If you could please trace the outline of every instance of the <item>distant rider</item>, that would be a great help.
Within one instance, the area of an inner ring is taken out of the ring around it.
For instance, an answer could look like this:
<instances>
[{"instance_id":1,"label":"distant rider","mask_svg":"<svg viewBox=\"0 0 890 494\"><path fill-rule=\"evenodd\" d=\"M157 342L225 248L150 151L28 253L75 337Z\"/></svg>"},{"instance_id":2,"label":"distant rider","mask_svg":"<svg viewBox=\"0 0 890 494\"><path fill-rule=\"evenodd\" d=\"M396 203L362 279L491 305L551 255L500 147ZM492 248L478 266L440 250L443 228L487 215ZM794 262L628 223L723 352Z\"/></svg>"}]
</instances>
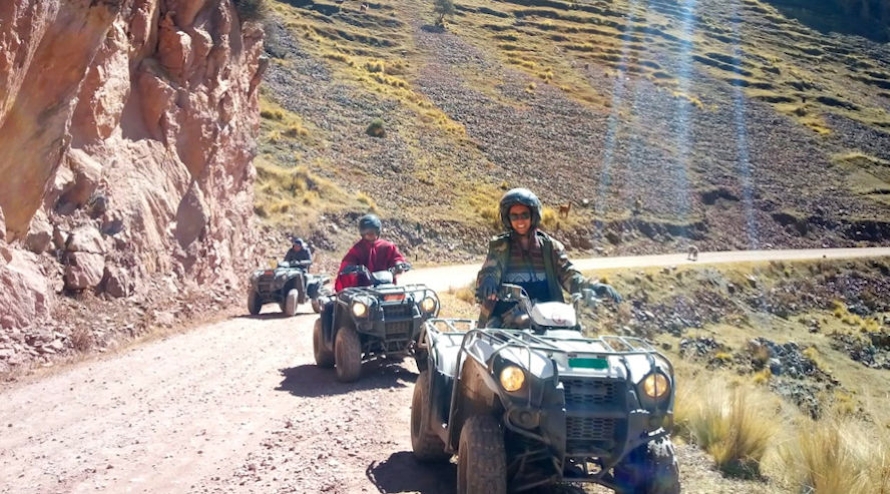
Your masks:
<instances>
[{"instance_id":1,"label":"distant rider","mask_svg":"<svg viewBox=\"0 0 890 494\"><path fill-rule=\"evenodd\" d=\"M598 296L606 296L619 303L622 298L612 286L589 280L578 271L567 257L563 244L538 229L542 216L542 204L535 194L525 188L515 188L505 193L499 203L499 213L501 221L507 231L493 238L490 242L487 257L477 276L476 295L481 302L479 324L483 326L495 321L516 303L497 301L497 294L502 283L516 284L524 288L530 299L539 302L564 301L563 289L574 294L585 288L593 289Z\"/></svg>"},{"instance_id":2,"label":"distant rider","mask_svg":"<svg viewBox=\"0 0 890 494\"><path fill-rule=\"evenodd\" d=\"M288 251L284 259L284 262L289 262L294 267L305 267L307 271L312 263L312 256L310 250L302 238L292 237L292 247Z\"/></svg>"},{"instance_id":3,"label":"distant rider","mask_svg":"<svg viewBox=\"0 0 890 494\"><path fill-rule=\"evenodd\" d=\"M380 239L380 235L382 224L380 218L373 214L367 214L360 218L358 224L361 239L352 246L342 260L338 273L342 272L346 267L354 265L364 265L371 272L380 271L394 268L397 264L406 262L405 258L394 243ZM335 284L335 291L339 292L343 289L360 285L359 274L338 275Z\"/></svg>"}]
</instances>

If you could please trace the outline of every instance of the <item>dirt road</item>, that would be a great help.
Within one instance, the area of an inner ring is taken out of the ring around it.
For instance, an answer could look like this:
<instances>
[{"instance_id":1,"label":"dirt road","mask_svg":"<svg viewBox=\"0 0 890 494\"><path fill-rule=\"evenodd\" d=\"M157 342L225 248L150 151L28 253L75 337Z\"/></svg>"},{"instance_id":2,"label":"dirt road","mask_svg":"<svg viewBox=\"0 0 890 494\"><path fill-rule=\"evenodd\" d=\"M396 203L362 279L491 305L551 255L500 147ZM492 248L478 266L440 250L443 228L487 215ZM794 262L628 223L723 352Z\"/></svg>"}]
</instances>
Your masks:
<instances>
[{"instance_id":1,"label":"dirt road","mask_svg":"<svg viewBox=\"0 0 890 494\"><path fill-rule=\"evenodd\" d=\"M703 252L699 254L697 264L714 264L776 260L790 261L795 260L833 259L890 256L890 248L853 248L831 249L792 250L723 251L719 252ZM470 265L437 267L409 272L401 276L400 282L415 283L422 282L436 290L443 290L465 286L474 281L479 268L478 264ZM655 267L689 264L694 262L688 260L685 253L628 257L601 257L572 260L576 267L583 271L594 271L600 269L609 269Z\"/></svg>"},{"instance_id":2,"label":"dirt road","mask_svg":"<svg viewBox=\"0 0 890 494\"><path fill-rule=\"evenodd\" d=\"M333 372L315 368L310 334L316 316L304 305L296 318L283 318L271 304L258 318L240 317L213 324L118 354L71 366L39 381L12 386L0 395L0 493L148 492L152 493L231 492L358 493L369 492L443 494L454 492L454 467L428 468L413 462L409 435L410 398L416 373L413 363L365 366L361 380L350 385L336 382ZM770 492L716 481L702 459L690 448L681 451L685 492ZM473 276L478 266L421 269L407 274L402 281L424 281L438 289L466 284ZM583 268L680 264L684 256L655 256L629 259L600 259L577 262ZM812 252L808 256L890 255L890 249ZM702 253L699 263L748 260L748 252L731 256ZM782 251L768 251L771 257Z\"/></svg>"},{"instance_id":3,"label":"dirt road","mask_svg":"<svg viewBox=\"0 0 890 494\"><path fill-rule=\"evenodd\" d=\"M316 315L305 313L293 318L283 318L270 306L257 318L239 318L207 326L100 361L85 363L35 383L7 391L0 405L0 493L102 492L329 492L334 493L377 492L375 485L408 482L403 469L413 469L408 431L410 395L415 375L403 366L367 366L362 381L348 385L337 383L332 372L314 367L310 334ZM435 486L451 481L432 475L417 480L412 490L433 493ZM287 444L275 443L275 432L290 433ZM267 465L279 463L275 471L265 472Z\"/></svg>"}]
</instances>

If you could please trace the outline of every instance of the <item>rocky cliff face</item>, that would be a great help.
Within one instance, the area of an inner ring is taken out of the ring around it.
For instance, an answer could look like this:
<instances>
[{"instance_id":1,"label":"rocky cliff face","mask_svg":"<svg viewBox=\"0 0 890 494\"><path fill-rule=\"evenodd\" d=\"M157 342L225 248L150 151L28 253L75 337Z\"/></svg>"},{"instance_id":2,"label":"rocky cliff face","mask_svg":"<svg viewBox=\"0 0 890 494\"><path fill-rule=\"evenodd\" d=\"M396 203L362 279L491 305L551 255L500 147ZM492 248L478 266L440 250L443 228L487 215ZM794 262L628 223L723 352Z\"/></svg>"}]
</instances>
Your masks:
<instances>
[{"instance_id":1,"label":"rocky cliff face","mask_svg":"<svg viewBox=\"0 0 890 494\"><path fill-rule=\"evenodd\" d=\"M143 281L159 273L173 273L176 279L200 284L235 283L243 276L237 262L250 258L254 137L258 121L258 86L262 72L262 27L242 22L228 0L11 0L0 2L0 328L23 328L50 316L57 293L87 291L121 297L140 292Z\"/></svg>"}]
</instances>

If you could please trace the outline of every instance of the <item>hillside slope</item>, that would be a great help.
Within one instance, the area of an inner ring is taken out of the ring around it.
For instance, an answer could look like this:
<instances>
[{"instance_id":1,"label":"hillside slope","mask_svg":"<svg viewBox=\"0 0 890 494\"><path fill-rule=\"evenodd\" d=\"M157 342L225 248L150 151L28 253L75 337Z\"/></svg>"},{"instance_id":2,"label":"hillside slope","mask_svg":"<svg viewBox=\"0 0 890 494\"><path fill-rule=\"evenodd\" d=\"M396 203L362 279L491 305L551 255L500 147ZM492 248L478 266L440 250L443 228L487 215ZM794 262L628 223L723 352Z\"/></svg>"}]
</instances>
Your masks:
<instances>
[{"instance_id":1,"label":"hillside slope","mask_svg":"<svg viewBox=\"0 0 890 494\"><path fill-rule=\"evenodd\" d=\"M432 2L337 2L296 0L272 3L266 51L274 58L263 84L261 150L258 167L256 212L278 228L307 234L321 249L338 251L350 238L352 222L363 210L376 210L388 221L389 233L417 259L459 259L478 255L495 227L494 204L504 188L524 185L539 193L548 208L544 223L575 248L631 253L675 251L692 241L711 249L843 246L885 244L890 234L890 113L888 48L857 37L820 33L782 15L767 3L749 0L731 5L715 1L696 2L694 9L672 2L523 0L459 2L443 28L433 25ZM374 118L382 120L386 136L373 138L364 132ZM556 217L557 204L573 203L568 219Z\"/></svg>"}]
</instances>

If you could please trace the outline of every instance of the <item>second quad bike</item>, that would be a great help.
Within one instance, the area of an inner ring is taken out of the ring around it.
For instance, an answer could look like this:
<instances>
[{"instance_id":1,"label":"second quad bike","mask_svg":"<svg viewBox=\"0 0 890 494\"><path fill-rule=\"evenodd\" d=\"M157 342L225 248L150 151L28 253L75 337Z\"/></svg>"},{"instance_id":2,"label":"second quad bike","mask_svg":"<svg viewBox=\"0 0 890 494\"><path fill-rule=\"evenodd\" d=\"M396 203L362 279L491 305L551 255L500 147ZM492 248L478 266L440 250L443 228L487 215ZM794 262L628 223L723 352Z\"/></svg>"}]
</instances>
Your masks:
<instances>
[{"instance_id":1,"label":"second quad bike","mask_svg":"<svg viewBox=\"0 0 890 494\"><path fill-rule=\"evenodd\" d=\"M615 336L583 337L575 315L580 301L591 297L574 296L574 306L560 303L532 304L521 287L506 284L499 294L500 301L519 301L513 320L524 327L477 327L475 320L431 318L424 325L416 357L420 372L415 385L411 410L411 442L416 459L427 462L446 462L457 453L458 494L499 494L524 491L562 481L599 483L621 494L678 494L680 490L679 469L669 434L673 428L674 376L672 364L648 342L639 338Z\"/></svg>"},{"instance_id":2,"label":"second quad bike","mask_svg":"<svg viewBox=\"0 0 890 494\"><path fill-rule=\"evenodd\" d=\"M321 367L335 367L337 379L343 382L352 382L360 377L362 363L377 358L397 358L413 355L423 322L438 315L440 304L436 292L422 284L398 285L394 283L394 273L410 270L410 264L400 263L391 269L372 273L363 265L349 266L341 270L341 275L358 274L361 286L347 288L325 298L321 315L314 325L313 346L316 364Z\"/></svg>"},{"instance_id":3,"label":"second quad bike","mask_svg":"<svg viewBox=\"0 0 890 494\"><path fill-rule=\"evenodd\" d=\"M251 275L247 298L248 311L252 315L257 315L266 303L277 303L286 316L294 316L299 304L310 302L314 312L319 313L321 309L320 298L329 293L325 285L330 282L330 276L323 274L317 274L309 273L304 261L280 261L275 268L255 270Z\"/></svg>"}]
</instances>

